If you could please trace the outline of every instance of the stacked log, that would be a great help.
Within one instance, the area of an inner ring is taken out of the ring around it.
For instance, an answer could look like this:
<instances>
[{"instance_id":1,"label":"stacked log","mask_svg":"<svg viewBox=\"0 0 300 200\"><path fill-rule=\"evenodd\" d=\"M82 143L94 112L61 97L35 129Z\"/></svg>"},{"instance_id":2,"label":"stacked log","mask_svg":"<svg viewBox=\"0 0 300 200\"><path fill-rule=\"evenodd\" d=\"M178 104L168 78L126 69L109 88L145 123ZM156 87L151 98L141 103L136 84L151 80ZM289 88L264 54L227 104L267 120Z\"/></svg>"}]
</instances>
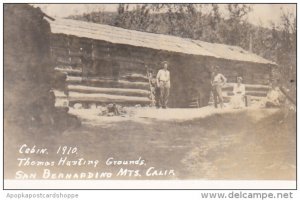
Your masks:
<instances>
[{"instance_id":1,"label":"stacked log","mask_svg":"<svg viewBox=\"0 0 300 200\"><path fill-rule=\"evenodd\" d=\"M151 104L151 97L149 79L147 75L147 69L145 60L151 61L148 67L153 64L152 60L153 56L148 50L141 48L124 45L119 45L101 41L79 38L69 35L53 34L52 39L55 40L51 49L53 57L58 65L69 65L73 69L61 70L60 71L67 74L66 83L69 94L69 99L71 105L75 102L89 103L94 102L98 104L105 103L103 104L119 102L121 104L136 104L147 105ZM77 72L74 68L81 67L81 72ZM74 96L75 92L76 98Z\"/></svg>"},{"instance_id":2,"label":"stacked log","mask_svg":"<svg viewBox=\"0 0 300 200\"><path fill-rule=\"evenodd\" d=\"M68 74L68 75L73 76L81 76L82 74L82 70L80 69L76 69L65 67L57 67L56 66L55 71Z\"/></svg>"},{"instance_id":3,"label":"stacked log","mask_svg":"<svg viewBox=\"0 0 300 200\"><path fill-rule=\"evenodd\" d=\"M74 103L117 103L127 105L134 105L138 104L145 105L149 105L150 101L149 97L150 93L147 83L141 82L119 81L100 79L96 78L84 79L84 80L80 77L73 77L67 76L67 82L68 98L70 105L74 105Z\"/></svg>"},{"instance_id":4,"label":"stacked log","mask_svg":"<svg viewBox=\"0 0 300 200\"><path fill-rule=\"evenodd\" d=\"M130 81L139 81L148 82L148 77L144 75L135 73L129 73L131 74L126 74L121 77Z\"/></svg>"},{"instance_id":5,"label":"stacked log","mask_svg":"<svg viewBox=\"0 0 300 200\"><path fill-rule=\"evenodd\" d=\"M247 88L246 91L245 95L255 96L260 97L266 97L267 95L267 90L266 92L264 91L247 91ZM227 92L226 91L224 92L223 90L223 96L232 96L235 94L231 91Z\"/></svg>"},{"instance_id":6,"label":"stacked log","mask_svg":"<svg viewBox=\"0 0 300 200\"><path fill-rule=\"evenodd\" d=\"M145 82L133 82L125 80L115 80L111 78L101 77L92 77L84 78L80 77L68 76L67 78L67 82L68 84L79 85L89 86L98 87L121 88L139 89L148 90L149 86L149 84Z\"/></svg>"},{"instance_id":7,"label":"stacked log","mask_svg":"<svg viewBox=\"0 0 300 200\"><path fill-rule=\"evenodd\" d=\"M266 97L268 92L270 89L270 87L266 85L259 85L245 84L246 95L250 96L261 97ZM228 83L222 88L223 96L233 96L233 85L236 83Z\"/></svg>"},{"instance_id":8,"label":"stacked log","mask_svg":"<svg viewBox=\"0 0 300 200\"><path fill-rule=\"evenodd\" d=\"M267 96L268 91L269 93L270 87L266 85L253 84L244 84L245 86L245 94L248 100L248 105L246 106L250 106L250 101L255 100L253 101L258 101ZM233 85L237 83L227 83L222 89L222 94L225 102L230 102L232 96L234 95L233 90ZM213 105L213 100L211 97L209 104Z\"/></svg>"},{"instance_id":9,"label":"stacked log","mask_svg":"<svg viewBox=\"0 0 300 200\"><path fill-rule=\"evenodd\" d=\"M265 85L260 85L256 84L258 85L250 84L244 84L246 89L246 90L253 91L267 91L271 88L269 86ZM224 91L229 90L227 91L233 90L233 87L235 83L227 83L223 88Z\"/></svg>"},{"instance_id":10,"label":"stacked log","mask_svg":"<svg viewBox=\"0 0 300 200\"><path fill-rule=\"evenodd\" d=\"M133 89L115 88L106 88L94 87L78 85L68 85L68 90L71 92L77 92L81 93L88 94L100 93L117 95L128 96L147 97L149 97L150 93L150 92L146 90L137 89Z\"/></svg>"},{"instance_id":11,"label":"stacked log","mask_svg":"<svg viewBox=\"0 0 300 200\"><path fill-rule=\"evenodd\" d=\"M138 104L146 105L150 103L149 95L150 95L148 83L142 82L133 82L125 80L114 80L110 78L105 78L101 77L95 78L83 78L78 77L76 82L74 77L70 79L68 76L68 83L73 83L73 84L68 85L69 95L69 102L79 102L102 103L116 103L129 105Z\"/></svg>"},{"instance_id":12,"label":"stacked log","mask_svg":"<svg viewBox=\"0 0 300 200\"><path fill-rule=\"evenodd\" d=\"M69 92L69 96L68 99L70 100L68 101L73 103L77 102L81 103L79 102L100 103L116 103L128 105L128 104L132 105L133 104L148 104L149 102L149 98L145 97L126 96L120 95L113 95L100 93L96 93L90 94L73 92Z\"/></svg>"},{"instance_id":13,"label":"stacked log","mask_svg":"<svg viewBox=\"0 0 300 200\"><path fill-rule=\"evenodd\" d=\"M76 103L116 103L130 105L140 104L143 105L148 105L150 102L149 95L150 97L149 83L142 81L130 81L125 79L121 80L115 80L109 77L91 77L83 78L80 76L76 76L67 76L66 82L67 84L67 89L69 92L68 98L70 105L74 105ZM69 70L60 70L67 73L75 71ZM130 79L137 76L131 76L127 75L128 79ZM138 76L136 80L140 80L140 76Z\"/></svg>"}]
</instances>

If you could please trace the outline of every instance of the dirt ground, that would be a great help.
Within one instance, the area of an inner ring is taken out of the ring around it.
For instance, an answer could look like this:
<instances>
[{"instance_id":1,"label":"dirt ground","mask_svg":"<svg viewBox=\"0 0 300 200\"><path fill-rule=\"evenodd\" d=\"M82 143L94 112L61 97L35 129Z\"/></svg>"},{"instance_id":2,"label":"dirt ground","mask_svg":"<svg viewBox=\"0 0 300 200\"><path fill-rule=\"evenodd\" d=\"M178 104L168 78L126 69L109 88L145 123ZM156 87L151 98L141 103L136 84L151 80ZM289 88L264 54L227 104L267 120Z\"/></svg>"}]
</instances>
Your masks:
<instances>
[{"instance_id":1,"label":"dirt ground","mask_svg":"<svg viewBox=\"0 0 300 200\"><path fill-rule=\"evenodd\" d=\"M222 111L205 109L166 110L142 110L129 116L106 117L98 116L96 111L86 110L74 110L70 112L77 115L82 119L82 127L69 129L63 132L54 132L50 130L42 133L34 130L30 133L19 133L23 131L10 129L10 133L5 132L5 178L13 180L16 171L21 169L17 166L18 148L25 143L29 146L36 145L47 147L50 152L56 151L59 145L75 146L79 149L77 157L84 156L85 159L99 159L101 170L117 172L121 166L108 166L104 163L110 156L117 160L136 160L140 157L145 160L146 165L138 168L144 173L151 166L160 169L172 169L176 172L174 176L126 177L112 177L112 179L161 179L242 180L295 180L296 176L296 117L294 112L286 116L282 111L274 109L253 109L232 111L226 110ZM56 172L65 172L85 170L93 171L93 168L71 167L59 167L55 166L50 169ZM41 167L32 168L25 166L22 170L32 171L41 171ZM46 155L34 154L30 158L44 160ZM57 155L51 154L47 156L47 160L57 159ZM184 114L187 118L177 117ZM128 166L132 169L137 166Z\"/></svg>"}]
</instances>

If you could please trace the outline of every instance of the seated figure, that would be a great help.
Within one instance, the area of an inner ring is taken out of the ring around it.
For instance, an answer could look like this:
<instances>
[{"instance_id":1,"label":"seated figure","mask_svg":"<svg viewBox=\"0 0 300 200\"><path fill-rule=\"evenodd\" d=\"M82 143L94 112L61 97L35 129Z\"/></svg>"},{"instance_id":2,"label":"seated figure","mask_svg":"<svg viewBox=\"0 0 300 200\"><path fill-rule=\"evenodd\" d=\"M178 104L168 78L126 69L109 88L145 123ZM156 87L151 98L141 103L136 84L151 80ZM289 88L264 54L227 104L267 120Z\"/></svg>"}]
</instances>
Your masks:
<instances>
[{"instance_id":1,"label":"seated figure","mask_svg":"<svg viewBox=\"0 0 300 200\"><path fill-rule=\"evenodd\" d=\"M266 108L279 107L283 104L285 100L284 96L280 90L279 87L272 86L272 89L268 92L265 102L265 106Z\"/></svg>"}]
</instances>

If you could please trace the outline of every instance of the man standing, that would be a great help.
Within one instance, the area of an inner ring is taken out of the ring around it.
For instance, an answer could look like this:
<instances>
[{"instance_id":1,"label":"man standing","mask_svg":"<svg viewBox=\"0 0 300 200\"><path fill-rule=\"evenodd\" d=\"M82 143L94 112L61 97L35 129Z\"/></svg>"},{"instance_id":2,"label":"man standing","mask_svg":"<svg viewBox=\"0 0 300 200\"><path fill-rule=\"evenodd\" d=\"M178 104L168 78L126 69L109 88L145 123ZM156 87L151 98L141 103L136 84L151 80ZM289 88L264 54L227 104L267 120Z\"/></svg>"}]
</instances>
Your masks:
<instances>
[{"instance_id":1,"label":"man standing","mask_svg":"<svg viewBox=\"0 0 300 200\"><path fill-rule=\"evenodd\" d=\"M157 83L160 89L160 104L164 110L167 106L168 99L169 95L170 85L170 73L167 69L168 67L168 63L167 61L163 61L162 63L163 69L160 69L157 74Z\"/></svg>"},{"instance_id":2,"label":"man standing","mask_svg":"<svg viewBox=\"0 0 300 200\"><path fill-rule=\"evenodd\" d=\"M222 109L224 107L223 100L222 92L222 88L226 82L228 80L220 73L219 72L219 67L217 66L215 70L215 71L212 72L212 79L211 83L212 85L212 89L214 100L214 104L215 108L217 108L218 100Z\"/></svg>"}]
</instances>

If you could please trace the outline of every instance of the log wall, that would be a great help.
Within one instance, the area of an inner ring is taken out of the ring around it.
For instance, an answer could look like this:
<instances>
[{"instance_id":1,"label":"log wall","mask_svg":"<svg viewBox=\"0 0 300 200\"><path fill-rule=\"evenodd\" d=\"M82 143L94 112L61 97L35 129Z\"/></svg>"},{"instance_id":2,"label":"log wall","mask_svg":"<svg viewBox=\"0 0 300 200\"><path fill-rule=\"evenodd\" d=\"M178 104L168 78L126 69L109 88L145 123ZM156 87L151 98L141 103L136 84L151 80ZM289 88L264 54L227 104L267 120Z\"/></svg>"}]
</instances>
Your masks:
<instances>
[{"instance_id":1,"label":"log wall","mask_svg":"<svg viewBox=\"0 0 300 200\"><path fill-rule=\"evenodd\" d=\"M67 85L67 89L70 93L69 100L71 104L75 102L85 102L108 103L117 102L115 103L134 105L132 104L150 105L153 97L150 93L150 86L147 71L152 70L154 77L161 67L160 63L166 59L169 63L169 70L171 74L171 87L168 107L188 107L196 99L198 108L209 104L211 90L210 81L211 68L216 65L220 66L221 71L228 79L228 83L235 83L238 76L242 76L245 84L250 84L267 85L270 79L270 67L251 63L232 61L221 59L215 59L211 57L206 57L187 55L171 52L162 51L109 43L104 41L100 41L57 34L52 34L51 50L52 56L55 61L57 66L68 66L72 69L67 70L57 69L68 74L66 81ZM261 91L253 90L249 93L262 96Z\"/></svg>"},{"instance_id":2,"label":"log wall","mask_svg":"<svg viewBox=\"0 0 300 200\"><path fill-rule=\"evenodd\" d=\"M144 106L150 105L151 101L150 96L150 87L147 75L147 70L145 67L145 63L137 53L134 54L127 46L118 46L104 42L100 42L82 38L73 37L57 34L52 34L51 51L52 57L56 64L56 71L68 74L65 80L69 103L71 106L77 103L93 103L102 104L115 103L127 105L131 105L140 104Z\"/></svg>"}]
</instances>

